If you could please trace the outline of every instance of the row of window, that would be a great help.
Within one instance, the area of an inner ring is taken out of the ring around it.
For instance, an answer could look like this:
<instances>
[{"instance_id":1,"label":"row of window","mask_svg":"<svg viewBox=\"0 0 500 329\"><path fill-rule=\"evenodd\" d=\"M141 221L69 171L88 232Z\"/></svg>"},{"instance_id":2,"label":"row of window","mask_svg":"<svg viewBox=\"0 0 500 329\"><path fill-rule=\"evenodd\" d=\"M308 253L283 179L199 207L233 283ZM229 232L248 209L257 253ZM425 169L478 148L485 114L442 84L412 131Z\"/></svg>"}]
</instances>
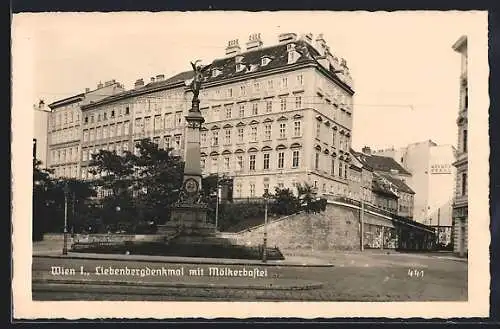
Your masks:
<instances>
[{"instance_id":1,"label":"row of window","mask_svg":"<svg viewBox=\"0 0 500 329\"><path fill-rule=\"evenodd\" d=\"M234 187L235 197L238 198L249 196L252 197L261 197L257 193L257 186L256 182L252 182L244 184L241 182L236 182ZM336 184L334 183L330 185L329 193L334 194L341 194L346 195L349 193L347 185L341 184ZM261 186L263 187L260 191L263 195L266 191L269 192L273 192L276 187L282 189L286 187L283 181L277 182L272 188L268 181L264 181ZM321 185L321 190L323 193L327 193L327 183L323 182ZM313 188L319 189L319 185L317 179L313 183ZM293 191L297 184L296 182L292 182L291 186Z\"/></svg>"},{"instance_id":2,"label":"row of window","mask_svg":"<svg viewBox=\"0 0 500 329\"><path fill-rule=\"evenodd\" d=\"M129 151L129 142L127 141L123 141L125 142L111 143L107 145L103 145L92 148L83 148L82 151L82 161L89 161L92 159L92 155L98 153L100 149L101 150L116 151L117 154L120 155L125 151Z\"/></svg>"},{"instance_id":3,"label":"row of window","mask_svg":"<svg viewBox=\"0 0 500 329\"><path fill-rule=\"evenodd\" d=\"M115 124L106 125L97 127L83 130L83 142L91 142L97 140L122 136L128 135L130 128L130 124L129 120L124 122L120 122Z\"/></svg>"},{"instance_id":4,"label":"row of window","mask_svg":"<svg viewBox=\"0 0 500 329\"><path fill-rule=\"evenodd\" d=\"M78 145L73 147L65 148L51 151L51 163L56 165L59 164L78 161L78 155L79 149Z\"/></svg>"},{"instance_id":5,"label":"row of window","mask_svg":"<svg viewBox=\"0 0 500 329\"><path fill-rule=\"evenodd\" d=\"M170 135L165 136L162 138L158 136L152 139L154 143L158 145L159 148L164 149L168 149L181 150L183 145L183 141L182 139L183 135L179 134L177 134L172 136ZM137 143L138 141L134 142ZM138 151L137 148L136 151Z\"/></svg>"},{"instance_id":6,"label":"row of window","mask_svg":"<svg viewBox=\"0 0 500 329\"><path fill-rule=\"evenodd\" d=\"M467 196L468 188L468 182L467 180L468 176L466 172L464 172L458 177L460 177L459 182L459 187L457 190L457 195L458 197L463 196Z\"/></svg>"},{"instance_id":7,"label":"row of window","mask_svg":"<svg viewBox=\"0 0 500 329\"><path fill-rule=\"evenodd\" d=\"M273 124L267 123L261 126L257 124L246 127L236 127L236 143L244 143L245 141L256 142L260 140L268 141L276 138L280 139L284 139L288 137L288 128L287 123L282 122L277 124L278 132L277 137L273 133ZM219 129L215 129L211 131L202 131L200 135L200 142L202 147L207 146L208 138L210 133L210 146L217 146L221 145L221 140L223 137L223 145L231 145L233 141L233 132L234 128L222 128L221 137ZM302 137L302 122L298 120L293 122L293 137Z\"/></svg>"},{"instance_id":8,"label":"row of window","mask_svg":"<svg viewBox=\"0 0 500 329\"><path fill-rule=\"evenodd\" d=\"M82 161L89 161L92 159L92 155L97 153L101 150L115 151L118 155L122 155L125 151L129 151L129 141L122 141L124 142L111 143L107 145L103 145L91 148L86 148L82 149ZM182 147L182 135L176 135L174 136L165 136L163 139L163 144L161 144L162 139L159 137L154 137L153 142L157 144L160 148L167 149L171 148L175 150L180 150ZM139 155L139 150L136 146L134 149L134 154ZM139 141L135 141L136 144Z\"/></svg>"},{"instance_id":9,"label":"row of window","mask_svg":"<svg viewBox=\"0 0 500 329\"><path fill-rule=\"evenodd\" d=\"M75 124L79 123L80 117L79 108L79 104L71 104L75 106L70 106L63 109L58 110L50 114L50 118L51 130L62 125L68 125Z\"/></svg>"},{"instance_id":10,"label":"row of window","mask_svg":"<svg viewBox=\"0 0 500 329\"><path fill-rule=\"evenodd\" d=\"M76 178L78 178L79 177L78 172L78 166L76 165L72 166L68 166L52 168L54 169L54 175L57 177Z\"/></svg>"},{"instance_id":11,"label":"row of window","mask_svg":"<svg viewBox=\"0 0 500 329\"><path fill-rule=\"evenodd\" d=\"M340 105L347 105L348 107L352 106L352 96L339 86L333 83L328 79L322 76L318 76L318 79L316 79L317 87L321 89L325 94L324 96L328 98L329 97L334 102Z\"/></svg>"},{"instance_id":12,"label":"row of window","mask_svg":"<svg viewBox=\"0 0 500 329\"><path fill-rule=\"evenodd\" d=\"M80 138L79 135L80 131L78 127L74 127L72 128L66 128L61 130L55 131L50 133L50 144L56 144L77 140Z\"/></svg>"},{"instance_id":13,"label":"row of window","mask_svg":"<svg viewBox=\"0 0 500 329\"><path fill-rule=\"evenodd\" d=\"M325 135L330 131L331 133L331 140L332 146L337 147L337 141L340 150L348 152L350 148L350 140L349 136L339 133L334 129L325 126L321 121L316 121L316 138L322 141L328 140Z\"/></svg>"},{"instance_id":14,"label":"row of window","mask_svg":"<svg viewBox=\"0 0 500 329\"><path fill-rule=\"evenodd\" d=\"M262 100L253 100L248 102L235 104L227 104L223 106L219 105L214 105L209 109L202 109L202 115L210 121L216 121L235 118L237 117L241 118L258 115L265 113L271 113L276 111L274 107L279 106L279 111L284 111L303 108L303 101L302 96L295 96L290 100L291 97L280 96L278 101L269 98Z\"/></svg>"},{"instance_id":15,"label":"row of window","mask_svg":"<svg viewBox=\"0 0 500 329\"><path fill-rule=\"evenodd\" d=\"M179 111L174 114L170 113L165 113L162 120L162 115L156 115L153 117L149 116L142 118L136 118L134 124L134 134L155 131L160 131L164 129L178 128L184 126L183 113Z\"/></svg>"},{"instance_id":16,"label":"row of window","mask_svg":"<svg viewBox=\"0 0 500 329\"><path fill-rule=\"evenodd\" d=\"M86 115L84 119L84 124L92 124L96 122L106 121L109 119L114 119L118 114L118 117L126 116L130 114L130 108L131 107L127 106L123 108L119 106L118 110L113 109L108 111L104 111L99 113L94 114Z\"/></svg>"},{"instance_id":17,"label":"row of window","mask_svg":"<svg viewBox=\"0 0 500 329\"><path fill-rule=\"evenodd\" d=\"M295 78L287 76L282 76L279 78L273 79L269 79L265 81L254 81L253 84L247 83L243 83L237 87L231 87L227 88L223 93L221 89L214 89L210 94L208 90L202 92L202 97L219 99L223 98L244 97L253 93L258 93L264 90L284 89L290 86L289 82L293 81L295 87L302 86L306 83L303 74L297 74ZM213 73L217 71L214 69Z\"/></svg>"},{"instance_id":18,"label":"row of window","mask_svg":"<svg viewBox=\"0 0 500 329\"><path fill-rule=\"evenodd\" d=\"M246 155L237 155L233 157L229 156L222 156L222 171L244 171L247 167L249 171L279 169L284 169L287 163L286 156L289 152L281 151L276 154L276 159L271 160L271 153L264 153L263 152L261 162L263 166L257 165L257 159L258 153ZM206 170L211 172L215 172L219 171L219 156L212 156L211 159L210 168L207 168L207 159L204 157L201 158L201 166L202 170ZM293 150L291 153L291 161L288 167L297 168L300 166L300 150ZM272 166L272 161L276 161L276 166ZM248 167L244 166L247 162Z\"/></svg>"},{"instance_id":19,"label":"row of window","mask_svg":"<svg viewBox=\"0 0 500 329\"><path fill-rule=\"evenodd\" d=\"M337 176L344 179L348 179L348 164L341 161L331 157L331 156L318 152L314 153L314 170L320 170L325 172L329 172L333 176ZM337 164L338 161L338 165Z\"/></svg>"},{"instance_id":20,"label":"row of window","mask_svg":"<svg viewBox=\"0 0 500 329\"><path fill-rule=\"evenodd\" d=\"M332 118L336 122L346 127L352 127L352 118L351 107L348 111L344 106L340 108L330 102L324 101L324 103L319 104L315 104L314 108L318 109L319 112Z\"/></svg>"}]
</instances>

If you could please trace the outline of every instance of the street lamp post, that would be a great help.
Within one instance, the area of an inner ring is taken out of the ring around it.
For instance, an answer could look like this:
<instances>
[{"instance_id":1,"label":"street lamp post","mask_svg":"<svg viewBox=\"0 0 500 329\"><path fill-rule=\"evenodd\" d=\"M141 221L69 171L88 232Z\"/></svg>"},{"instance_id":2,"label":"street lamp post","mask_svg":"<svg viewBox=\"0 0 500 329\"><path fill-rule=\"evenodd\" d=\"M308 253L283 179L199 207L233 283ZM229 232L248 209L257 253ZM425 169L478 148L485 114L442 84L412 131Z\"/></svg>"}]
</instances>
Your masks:
<instances>
[{"instance_id":1,"label":"street lamp post","mask_svg":"<svg viewBox=\"0 0 500 329\"><path fill-rule=\"evenodd\" d=\"M68 231L67 224L67 208L69 188L67 182L65 182L64 189L64 222L63 249L62 253L63 255L67 255L67 245L68 239L67 235Z\"/></svg>"},{"instance_id":2,"label":"street lamp post","mask_svg":"<svg viewBox=\"0 0 500 329\"><path fill-rule=\"evenodd\" d=\"M265 210L264 217L264 230L263 241L263 245L262 262L267 262L267 233L268 213L268 197L266 194L264 197Z\"/></svg>"},{"instance_id":3,"label":"street lamp post","mask_svg":"<svg viewBox=\"0 0 500 329\"><path fill-rule=\"evenodd\" d=\"M216 205L215 222L215 231L216 233L218 229L218 225L219 209L219 200L221 196L221 187L218 183L217 185L216 200Z\"/></svg>"}]
</instances>

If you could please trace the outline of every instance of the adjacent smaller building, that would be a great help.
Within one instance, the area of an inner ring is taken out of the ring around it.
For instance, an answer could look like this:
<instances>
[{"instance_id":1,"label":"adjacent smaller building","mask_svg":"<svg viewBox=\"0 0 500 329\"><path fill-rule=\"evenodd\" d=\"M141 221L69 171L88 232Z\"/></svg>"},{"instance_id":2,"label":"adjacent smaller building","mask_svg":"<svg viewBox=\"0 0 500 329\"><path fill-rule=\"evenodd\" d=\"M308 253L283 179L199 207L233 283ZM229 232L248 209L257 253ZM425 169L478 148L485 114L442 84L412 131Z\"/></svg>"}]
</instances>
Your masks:
<instances>
[{"instance_id":1,"label":"adjacent smaller building","mask_svg":"<svg viewBox=\"0 0 500 329\"><path fill-rule=\"evenodd\" d=\"M390 185L387 181L382 179L380 176L376 176L373 180L372 184L373 198L374 196L373 204L377 207L386 211L393 213L397 213L398 205L398 197L397 193Z\"/></svg>"},{"instance_id":2,"label":"adjacent smaller building","mask_svg":"<svg viewBox=\"0 0 500 329\"><path fill-rule=\"evenodd\" d=\"M414 198L415 192L404 182L400 179L392 176L386 173L376 173L375 175L377 179L381 180L384 184L388 186L390 190L394 192L397 197L397 205L396 212L398 216L409 218L413 218L414 202Z\"/></svg>"},{"instance_id":3,"label":"adjacent smaller building","mask_svg":"<svg viewBox=\"0 0 500 329\"><path fill-rule=\"evenodd\" d=\"M46 169L47 165L47 131L49 115L50 111L46 109L43 100L41 100L38 105L34 105L34 124L33 147L33 157L41 162L41 166Z\"/></svg>"},{"instance_id":4,"label":"adjacent smaller building","mask_svg":"<svg viewBox=\"0 0 500 329\"><path fill-rule=\"evenodd\" d=\"M371 203L374 199L373 188L372 184L373 178L373 170L362 158L359 153L350 148L350 152L352 155L350 166L350 170L349 189L351 195L353 199Z\"/></svg>"},{"instance_id":5,"label":"adjacent smaller building","mask_svg":"<svg viewBox=\"0 0 500 329\"><path fill-rule=\"evenodd\" d=\"M351 188L355 191L360 190L363 200L369 202L382 209L407 218L413 218L414 208L414 198L415 192L405 183L411 177L411 173L405 169L392 158L383 156L373 155L369 147L364 147L361 153L351 150L354 159L351 164L352 168L351 173L355 177L360 176L361 183L351 180ZM361 167L361 170L356 168Z\"/></svg>"}]
</instances>

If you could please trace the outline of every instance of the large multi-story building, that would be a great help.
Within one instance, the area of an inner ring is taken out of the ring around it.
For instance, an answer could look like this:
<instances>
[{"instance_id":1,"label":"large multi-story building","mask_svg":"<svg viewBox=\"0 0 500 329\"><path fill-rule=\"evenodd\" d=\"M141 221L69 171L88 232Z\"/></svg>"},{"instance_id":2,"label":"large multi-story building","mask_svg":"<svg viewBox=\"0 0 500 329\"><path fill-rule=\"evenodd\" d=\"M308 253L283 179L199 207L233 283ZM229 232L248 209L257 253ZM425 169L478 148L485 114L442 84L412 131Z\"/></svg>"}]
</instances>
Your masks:
<instances>
[{"instance_id":1,"label":"large multi-story building","mask_svg":"<svg viewBox=\"0 0 500 329\"><path fill-rule=\"evenodd\" d=\"M458 131L457 154L457 159L453 164L456 169L456 175L455 194L453 206L453 231L454 251L462 256L468 255L468 140L467 136L468 132L468 89L467 66L467 36L462 36L453 44L453 49L461 55L461 68L459 82L460 93L459 106L459 111L457 121Z\"/></svg>"},{"instance_id":2,"label":"large multi-story building","mask_svg":"<svg viewBox=\"0 0 500 329\"><path fill-rule=\"evenodd\" d=\"M319 194L333 192L346 194L348 189L348 170L352 129L352 84L346 62L333 56L321 35L313 42L311 34L298 38L294 33L280 34L278 44L264 48L258 35L251 35L246 51L242 51L237 40L229 42L226 52L226 57L212 62L210 74L206 78L201 96L201 112L207 120L201 133L202 167L205 173L223 173L234 178L234 197L260 197L266 190L274 187L291 188L297 183L308 182L316 188Z\"/></svg>"},{"instance_id":3,"label":"large multi-story building","mask_svg":"<svg viewBox=\"0 0 500 329\"><path fill-rule=\"evenodd\" d=\"M54 170L55 177L71 177L75 178L79 176L79 169L80 135L80 131L79 127L81 118L80 104L84 98L84 92L49 104L51 111L49 116L48 133L48 160L49 168Z\"/></svg>"},{"instance_id":4,"label":"large multi-story building","mask_svg":"<svg viewBox=\"0 0 500 329\"><path fill-rule=\"evenodd\" d=\"M321 34L314 41L311 33L299 37L292 32L279 35L278 44L264 47L259 34L251 35L244 51L235 39L228 43L224 57L214 60L206 73L200 94L200 109L205 120L201 133L201 164L204 175L217 173L233 177L233 197L260 197L266 189L272 190L276 187L292 187L296 184L306 182L316 187L318 193L348 194L348 183L353 110L353 84L346 61L333 55ZM147 136L164 148L174 148L182 156L185 119L191 102L186 81L193 77L189 70L166 80L162 74L152 78L145 86L142 79L137 80L133 90L114 92L112 96L90 98L87 93L53 103L52 109L62 113L67 108L81 108L81 119L76 130L79 137L52 145L53 156L57 160L58 175L68 175L66 167L78 171L81 166L81 177L90 178L87 168L91 155L101 149L121 151L133 148L134 142ZM71 166L66 166L57 150L77 146L77 152L71 151Z\"/></svg>"},{"instance_id":5,"label":"large multi-story building","mask_svg":"<svg viewBox=\"0 0 500 329\"><path fill-rule=\"evenodd\" d=\"M406 178L406 182L415 193L414 215L414 219L419 222L429 225L438 226L451 226L452 216L451 214L454 189L454 176L455 170L452 165L455 160L455 148L451 145L439 145L430 140L421 142L413 143L401 148L392 148L374 151L373 154L390 157L396 161L408 171L412 174Z\"/></svg>"},{"instance_id":6,"label":"large multi-story building","mask_svg":"<svg viewBox=\"0 0 500 329\"><path fill-rule=\"evenodd\" d=\"M113 151L120 155L124 151L135 151L134 146L137 141L144 138L150 138L161 147L168 148L172 147L177 151L183 150L183 142L182 138L185 124L183 115L187 108L187 102L184 97L184 80L176 76L165 80L163 75L158 75L145 85L142 78L135 82L134 89L116 94L82 106L82 114L84 121L81 128L82 132L82 155L81 160L82 170L81 174L83 179L92 178L88 170L88 165L93 155L101 149Z\"/></svg>"},{"instance_id":7,"label":"large multi-story building","mask_svg":"<svg viewBox=\"0 0 500 329\"><path fill-rule=\"evenodd\" d=\"M47 134L48 142L47 160L49 168L53 169L56 177L76 178L80 177L82 143L81 125L87 123L88 117L82 118L81 109L82 105L94 102L105 97L124 91L123 86L114 80L105 83L106 84L99 83L96 90L92 90L86 89L85 92L54 102L48 105L50 109Z\"/></svg>"}]
</instances>

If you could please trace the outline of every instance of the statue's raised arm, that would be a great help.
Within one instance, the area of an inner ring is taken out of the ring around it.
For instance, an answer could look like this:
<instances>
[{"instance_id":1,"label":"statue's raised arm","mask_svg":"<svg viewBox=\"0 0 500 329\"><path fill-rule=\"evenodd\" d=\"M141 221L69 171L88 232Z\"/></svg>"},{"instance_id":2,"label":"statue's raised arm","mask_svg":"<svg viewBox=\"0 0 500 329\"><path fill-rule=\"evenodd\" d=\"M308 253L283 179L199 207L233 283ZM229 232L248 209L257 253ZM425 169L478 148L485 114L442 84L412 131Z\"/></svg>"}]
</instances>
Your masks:
<instances>
[{"instance_id":1,"label":"statue's raised arm","mask_svg":"<svg viewBox=\"0 0 500 329\"><path fill-rule=\"evenodd\" d=\"M194 102L198 101L199 91L201 87L202 77L203 79L202 71L201 67L196 64L201 61L199 60L198 60L193 63L194 62L190 62L192 66L193 70L193 79L190 86L192 90L193 94L193 102Z\"/></svg>"}]
</instances>

